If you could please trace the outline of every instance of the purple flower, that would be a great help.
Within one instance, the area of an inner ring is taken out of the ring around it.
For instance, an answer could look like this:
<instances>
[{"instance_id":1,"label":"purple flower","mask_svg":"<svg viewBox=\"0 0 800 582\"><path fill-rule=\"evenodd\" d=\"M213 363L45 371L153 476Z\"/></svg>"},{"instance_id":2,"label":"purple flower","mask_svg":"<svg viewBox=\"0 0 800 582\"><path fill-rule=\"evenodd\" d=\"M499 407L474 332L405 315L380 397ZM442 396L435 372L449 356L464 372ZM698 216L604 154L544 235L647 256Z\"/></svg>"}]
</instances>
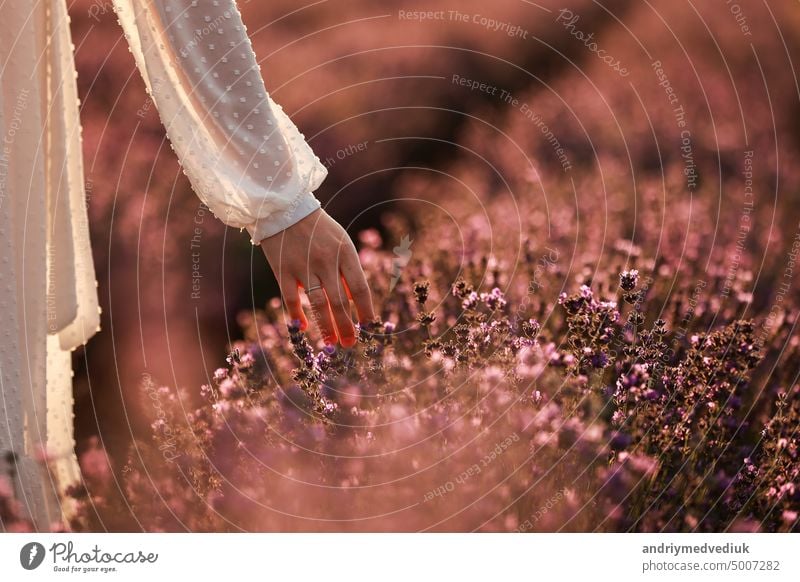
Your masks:
<instances>
[{"instance_id":1,"label":"purple flower","mask_svg":"<svg viewBox=\"0 0 800 582\"><path fill-rule=\"evenodd\" d=\"M623 271L620 275L620 287L625 291L631 291L637 287L639 276L639 271L635 269Z\"/></svg>"}]
</instances>

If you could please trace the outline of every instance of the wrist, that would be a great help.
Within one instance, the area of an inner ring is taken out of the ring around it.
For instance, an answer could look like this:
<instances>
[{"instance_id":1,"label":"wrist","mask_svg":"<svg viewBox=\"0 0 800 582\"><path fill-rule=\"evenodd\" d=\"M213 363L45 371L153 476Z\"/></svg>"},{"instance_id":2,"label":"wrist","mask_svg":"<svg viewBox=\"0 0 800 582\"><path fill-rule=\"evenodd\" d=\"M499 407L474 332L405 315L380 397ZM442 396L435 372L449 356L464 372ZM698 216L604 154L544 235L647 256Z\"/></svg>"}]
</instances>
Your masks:
<instances>
[{"instance_id":1,"label":"wrist","mask_svg":"<svg viewBox=\"0 0 800 582\"><path fill-rule=\"evenodd\" d=\"M275 235L292 226L317 210L321 207L321 203L311 192L307 192L294 199L291 204L286 210L275 213L267 217L259 219L247 228L251 236L251 241L253 245L258 245L265 239Z\"/></svg>"}]
</instances>

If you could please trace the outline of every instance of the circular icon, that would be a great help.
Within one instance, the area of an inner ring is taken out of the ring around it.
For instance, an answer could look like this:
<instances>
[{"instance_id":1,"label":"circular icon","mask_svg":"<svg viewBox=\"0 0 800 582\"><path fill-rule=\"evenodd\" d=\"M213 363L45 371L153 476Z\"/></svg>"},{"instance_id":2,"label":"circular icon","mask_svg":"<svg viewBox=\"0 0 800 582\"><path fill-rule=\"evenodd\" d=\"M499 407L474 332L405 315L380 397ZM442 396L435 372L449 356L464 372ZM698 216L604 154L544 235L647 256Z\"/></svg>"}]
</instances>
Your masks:
<instances>
[{"instance_id":1,"label":"circular icon","mask_svg":"<svg viewBox=\"0 0 800 582\"><path fill-rule=\"evenodd\" d=\"M45 549L43 545L37 542L30 542L23 546L20 552L20 562L23 568L27 570L32 570L41 565L45 557Z\"/></svg>"}]
</instances>

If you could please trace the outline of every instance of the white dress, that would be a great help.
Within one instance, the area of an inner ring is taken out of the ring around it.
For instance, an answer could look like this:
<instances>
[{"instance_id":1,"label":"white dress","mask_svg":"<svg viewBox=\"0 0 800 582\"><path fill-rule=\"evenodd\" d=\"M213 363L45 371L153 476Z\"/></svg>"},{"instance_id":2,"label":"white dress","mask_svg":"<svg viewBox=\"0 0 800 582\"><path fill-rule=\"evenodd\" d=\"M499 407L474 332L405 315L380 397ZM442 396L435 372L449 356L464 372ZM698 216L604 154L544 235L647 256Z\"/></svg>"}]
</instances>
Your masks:
<instances>
[{"instance_id":1,"label":"white dress","mask_svg":"<svg viewBox=\"0 0 800 582\"><path fill-rule=\"evenodd\" d=\"M85 201L75 70L65 0L0 0L0 313L0 474L10 479L23 510L41 530L69 515L70 506L59 502L65 488L81 481L74 450L71 351L88 341L99 329L100 318ZM182 166L199 198L227 225L247 229L253 243L289 227L321 206L314 193L326 176L326 170L287 115L269 97L235 0L112 0L136 62ZM43 471L40 455L46 449L55 473Z\"/></svg>"}]
</instances>

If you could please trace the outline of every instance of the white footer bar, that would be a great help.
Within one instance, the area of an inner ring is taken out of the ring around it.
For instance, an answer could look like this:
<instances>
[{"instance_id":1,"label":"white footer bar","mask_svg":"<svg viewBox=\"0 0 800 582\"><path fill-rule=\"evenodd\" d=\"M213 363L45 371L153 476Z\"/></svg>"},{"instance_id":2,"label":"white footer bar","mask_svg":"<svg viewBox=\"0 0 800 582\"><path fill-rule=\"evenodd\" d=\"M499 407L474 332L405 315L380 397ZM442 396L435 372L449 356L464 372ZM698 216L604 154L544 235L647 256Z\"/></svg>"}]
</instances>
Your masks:
<instances>
[{"instance_id":1,"label":"white footer bar","mask_svg":"<svg viewBox=\"0 0 800 582\"><path fill-rule=\"evenodd\" d=\"M70 534L0 534L0 580L27 580L90 579L140 582L148 577L191 576L191 581L219 580L255 574L264 580L378 581L477 580L627 580L690 581L721 580L766 581L800 580L800 537L792 534Z\"/></svg>"}]
</instances>

